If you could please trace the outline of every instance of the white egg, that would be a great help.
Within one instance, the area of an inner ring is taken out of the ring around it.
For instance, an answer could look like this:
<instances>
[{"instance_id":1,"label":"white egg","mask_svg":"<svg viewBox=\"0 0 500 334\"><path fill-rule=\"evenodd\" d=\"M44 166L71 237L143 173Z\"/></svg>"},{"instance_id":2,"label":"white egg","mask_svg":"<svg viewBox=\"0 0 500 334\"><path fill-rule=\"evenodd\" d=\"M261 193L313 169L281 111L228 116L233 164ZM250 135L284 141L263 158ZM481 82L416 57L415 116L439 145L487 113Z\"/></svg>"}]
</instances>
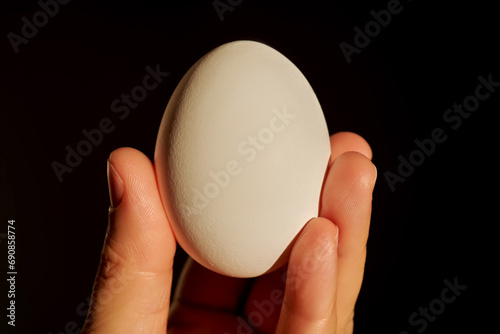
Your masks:
<instances>
[{"instance_id":1,"label":"white egg","mask_svg":"<svg viewBox=\"0 0 500 334\"><path fill-rule=\"evenodd\" d=\"M217 47L194 64L184 76L176 88L166 108L159 131L155 153L155 164L162 200L177 241L194 260L216 272L233 277L252 277L261 275L280 266L287 260L290 244L308 221L317 216L322 185L330 154L329 134L321 107L313 90L303 75L291 61L269 46L254 41L236 41Z\"/></svg>"}]
</instances>

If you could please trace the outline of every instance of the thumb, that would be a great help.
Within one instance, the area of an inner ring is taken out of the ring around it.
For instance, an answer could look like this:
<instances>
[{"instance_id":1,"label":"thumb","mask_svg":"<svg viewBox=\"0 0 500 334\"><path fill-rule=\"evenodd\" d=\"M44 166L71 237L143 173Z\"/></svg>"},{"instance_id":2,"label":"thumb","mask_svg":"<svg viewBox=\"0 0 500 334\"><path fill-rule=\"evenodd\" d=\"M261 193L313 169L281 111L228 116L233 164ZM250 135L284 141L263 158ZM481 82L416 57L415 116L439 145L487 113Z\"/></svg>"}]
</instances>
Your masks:
<instances>
[{"instance_id":1,"label":"thumb","mask_svg":"<svg viewBox=\"0 0 500 334\"><path fill-rule=\"evenodd\" d=\"M154 168L150 160L139 151L129 148L121 148L111 154L108 161L108 181L110 190L111 204L109 211L109 221L100 262L93 289L90 308L82 333L146 333L150 334L165 333L169 307L173 260L176 244L159 195Z\"/></svg>"}]
</instances>

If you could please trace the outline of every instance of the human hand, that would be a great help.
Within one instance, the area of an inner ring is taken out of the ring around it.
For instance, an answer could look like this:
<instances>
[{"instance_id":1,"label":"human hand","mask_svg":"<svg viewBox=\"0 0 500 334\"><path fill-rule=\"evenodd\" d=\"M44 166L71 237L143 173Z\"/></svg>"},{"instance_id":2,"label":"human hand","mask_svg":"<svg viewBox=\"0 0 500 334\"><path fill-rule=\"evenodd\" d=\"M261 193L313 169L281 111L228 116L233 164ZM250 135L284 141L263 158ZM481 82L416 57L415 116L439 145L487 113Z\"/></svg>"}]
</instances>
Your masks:
<instances>
[{"instance_id":1,"label":"human hand","mask_svg":"<svg viewBox=\"0 0 500 334\"><path fill-rule=\"evenodd\" d=\"M173 266L176 242L160 198L153 163L144 155L135 149L121 148L111 154L108 163L108 177L111 201L108 227L87 319L82 333L144 333L153 334L166 332L170 334L199 333L245 334L250 333L352 333L355 302L362 284L371 211L372 194L377 172L371 161L372 153L368 144L360 136L343 131L331 137L332 153L321 197L319 218L310 219L294 241L287 266L254 279L230 278L210 271L189 259L182 272L172 305L170 301Z\"/></svg>"}]
</instances>

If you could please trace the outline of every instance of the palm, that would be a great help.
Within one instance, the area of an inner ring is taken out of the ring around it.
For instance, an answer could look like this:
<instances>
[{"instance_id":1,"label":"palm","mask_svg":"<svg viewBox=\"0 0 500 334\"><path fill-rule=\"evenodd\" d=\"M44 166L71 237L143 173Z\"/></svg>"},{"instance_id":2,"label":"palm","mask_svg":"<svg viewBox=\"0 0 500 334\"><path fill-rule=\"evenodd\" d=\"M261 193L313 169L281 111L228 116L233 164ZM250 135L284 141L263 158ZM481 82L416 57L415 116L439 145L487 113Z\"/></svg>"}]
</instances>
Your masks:
<instances>
[{"instance_id":1,"label":"palm","mask_svg":"<svg viewBox=\"0 0 500 334\"><path fill-rule=\"evenodd\" d=\"M180 279L180 284L174 296L174 302L171 306L168 334L195 333L203 333L203 329L207 329L207 333L238 333L238 327L242 333L246 333L255 328L259 330L253 333L273 333L275 329L281 308L285 285L281 279L285 274L285 268L281 268L273 272L254 279L245 279L223 276L208 270L198 264L190 258L186 264Z\"/></svg>"}]
</instances>

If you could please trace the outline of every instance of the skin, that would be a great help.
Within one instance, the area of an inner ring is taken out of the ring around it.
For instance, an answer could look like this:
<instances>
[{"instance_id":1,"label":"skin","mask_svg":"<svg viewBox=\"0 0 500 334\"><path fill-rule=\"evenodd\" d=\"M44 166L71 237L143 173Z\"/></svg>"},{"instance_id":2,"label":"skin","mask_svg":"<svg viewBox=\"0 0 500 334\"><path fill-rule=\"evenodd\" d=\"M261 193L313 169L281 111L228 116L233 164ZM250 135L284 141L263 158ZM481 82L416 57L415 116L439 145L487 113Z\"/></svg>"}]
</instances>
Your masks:
<instances>
[{"instance_id":1,"label":"skin","mask_svg":"<svg viewBox=\"0 0 500 334\"><path fill-rule=\"evenodd\" d=\"M210 271L189 259L185 265L171 305L170 301L174 254L176 249L176 242L160 198L153 164L144 154L132 148L120 148L111 153L108 163L108 177L111 201L108 229L95 282L88 316L82 333L166 333L172 334L199 333L352 333L355 304L362 284L371 212L372 194L377 172L371 161L373 151L364 139L354 133L342 132L331 136L332 153L321 197L319 217L310 220L295 239L287 265L272 272L254 279L242 279L223 276Z\"/></svg>"}]
</instances>

